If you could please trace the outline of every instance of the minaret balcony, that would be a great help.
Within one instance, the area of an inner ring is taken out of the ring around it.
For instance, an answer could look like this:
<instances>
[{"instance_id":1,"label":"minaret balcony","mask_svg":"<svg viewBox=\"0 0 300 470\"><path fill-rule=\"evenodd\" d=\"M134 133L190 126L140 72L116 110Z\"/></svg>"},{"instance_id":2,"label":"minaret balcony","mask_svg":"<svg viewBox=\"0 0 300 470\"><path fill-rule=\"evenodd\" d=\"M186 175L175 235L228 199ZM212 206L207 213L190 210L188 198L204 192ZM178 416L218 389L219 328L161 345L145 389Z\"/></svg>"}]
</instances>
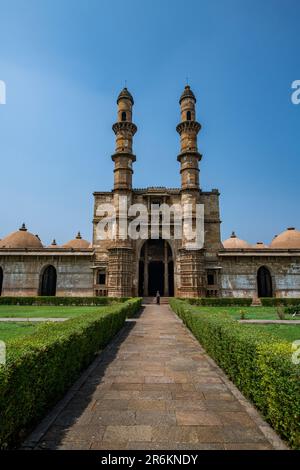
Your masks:
<instances>
[{"instance_id":1,"label":"minaret balcony","mask_svg":"<svg viewBox=\"0 0 300 470\"><path fill-rule=\"evenodd\" d=\"M183 121L177 125L176 130L180 135L184 132L187 132L192 131L194 131L197 135L201 128L201 124L196 121Z\"/></svg>"},{"instance_id":2,"label":"minaret balcony","mask_svg":"<svg viewBox=\"0 0 300 470\"><path fill-rule=\"evenodd\" d=\"M133 123L129 121L120 121L113 124L112 128L115 134L117 134L123 131L125 131L130 132L132 136L137 132L137 126Z\"/></svg>"}]
</instances>

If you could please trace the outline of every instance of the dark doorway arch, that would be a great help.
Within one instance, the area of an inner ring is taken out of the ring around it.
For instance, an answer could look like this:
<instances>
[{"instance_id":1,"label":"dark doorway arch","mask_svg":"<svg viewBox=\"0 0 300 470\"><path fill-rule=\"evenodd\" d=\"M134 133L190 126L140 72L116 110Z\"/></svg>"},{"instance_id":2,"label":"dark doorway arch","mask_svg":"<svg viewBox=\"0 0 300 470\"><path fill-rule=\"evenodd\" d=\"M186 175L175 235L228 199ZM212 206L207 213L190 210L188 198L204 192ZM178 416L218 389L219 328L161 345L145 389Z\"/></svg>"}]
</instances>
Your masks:
<instances>
[{"instance_id":1,"label":"dark doorway arch","mask_svg":"<svg viewBox=\"0 0 300 470\"><path fill-rule=\"evenodd\" d=\"M1 266L0 267L0 297L2 293L3 279L3 270Z\"/></svg>"},{"instance_id":2,"label":"dark doorway arch","mask_svg":"<svg viewBox=\"0 0 300 470\"><path fill-rule=\"evenodd\" d=\"M257 285L258 297L272 297L273 295L272 279L271 274L268 268L264 266L263 266L258 269L257 276Z\"/></svg>"},{"instance_id":3,"label":"dark doorway arch","mask_svg":"<svg viewBox=\"0 0 300 470\"><path fill-rule=\"evenodd\" d=\"M187 111L187 115L185 116L187 116L187 120L190 121L191 119L191 112L189 111Z\"/></svg>"},{"instance_id":4,"label":"dark doorway arch","mask_svg":"<svg viewBox=\"0 0 300 470\"><path fill-rule=\"evenodd\" d=\"M126 116L127 118L126 113L124 110L121 115L121 119L122 121L126 121Z\"/></svg>"},{"instance_id":5,"label":"dark doorway arch","mask_svg":"<svg viewBox=\"0 0 300 470\"><path fill-rule=\"evenodd\" d=\"M57 273L55 267L51 265L50 265L43 269L41 276L40 289L40 295L43 296L54 296L56 295Z\"/></svg>"},{"instance_id":6,"label":"dark doorway arch","mask_svg":"<svg viewBox=\"0 0 300 470\"><path fill-rule=\"evenodd\" d=\"M140 296L155 296L157 291L159 291L161 296L174 296L174 265L171 247L166 239L149 239L144 244L141 250L139 262L139 278L138 291Z\"/></svg>"}]
</instances>

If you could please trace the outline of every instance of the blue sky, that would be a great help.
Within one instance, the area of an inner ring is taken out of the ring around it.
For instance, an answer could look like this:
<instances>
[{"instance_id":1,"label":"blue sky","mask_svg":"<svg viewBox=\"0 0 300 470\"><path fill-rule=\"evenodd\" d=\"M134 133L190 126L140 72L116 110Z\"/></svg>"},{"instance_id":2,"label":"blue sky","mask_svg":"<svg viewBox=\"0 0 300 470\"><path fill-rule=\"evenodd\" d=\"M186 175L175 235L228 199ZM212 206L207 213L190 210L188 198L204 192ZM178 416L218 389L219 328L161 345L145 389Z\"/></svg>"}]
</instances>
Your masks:
<instances>
[{"instance_id":1,"label":"blue sky","mask_svg":"<svg viewBox=\"0 0 300 470\"><path fill-rule=\"evenodd\" d=\"M197 97L197 116L203 127L199 135L199 149L203 155L200 177L202 190L219 188L223 239L234 229L240 237L253 243L259 240L267 242L288 226L300 227L299 203L300 139L300 107L291 103L291 83L300 77L299 30L300 4L298 0L191 0L185 3L177 0L30 0L0 0L0 79L5 81L7 89L7 104L0 107L0 238L18 228L24 220L31 231L39 234L44 243L50 243L53 237L63 244L80 229L85 238L91 239L92 228L93 190L111 190L113 182L113 164L110 157L114 150L114 135L110 127L116 119L116 98L125 81L135 100L134 121L139 128L133 143L136 156L134 187L161 186L176 187L180 185L179 165L176 159L179 149L179 137L174 129L180 118L178 101L187 77Z\"/></svg>"}]
</instances>

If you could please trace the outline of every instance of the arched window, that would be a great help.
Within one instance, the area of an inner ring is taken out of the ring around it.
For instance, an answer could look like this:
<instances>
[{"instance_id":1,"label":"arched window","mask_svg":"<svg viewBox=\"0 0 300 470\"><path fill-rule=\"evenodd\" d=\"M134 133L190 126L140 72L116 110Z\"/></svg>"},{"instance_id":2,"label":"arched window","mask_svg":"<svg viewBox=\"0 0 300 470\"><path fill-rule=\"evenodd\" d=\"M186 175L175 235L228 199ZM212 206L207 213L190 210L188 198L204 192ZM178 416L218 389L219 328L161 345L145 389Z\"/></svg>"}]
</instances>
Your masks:
<instances>
[{"instance_id":1,"label":"arched window","mask_svg":"<svg viewBox=\"0 0 300 470\"><path fill-rule=\"evenodd\" d=\"M3 270L1 266L0 267L0 295L1 297L3 282Z\"/></svg>"},{"instance_id":2,"label":"arched window","mask_svg":"<svg viewBox=\"0 0 300 470\"><path fill-rule=\"evenodd\" d=\"M41 276L40 287L40 295L43 296L54 296L56 295L57 273L55 267L51 265L48 266L42 270Z\"/></svg>"},{"instance_id":3,"label":"arched window","mask_svg":"<svg viewBox=\"0 0 300 470\"><path fill-rule=\"evenodd\" d=\"M189 111L187 111L186 118L189 122L191 119L191 112Z\"/></svg>"},{"instance_id":4,"label":"arched window","mask_svg":"<svg viewBox=\"0 0 300 470\"><path fill-rule=\"evenodd\" d=\"M272 297L273 295L272 278L270 272L268 268L264 266L263 266L258 269L257 276L257 287L258 297Z\"/></svg>"},{"instance_id":5,"label":"arched window","mask_svg":"<svg viewBox=\"0 0 300 470\"><path fill-rule=\"evenodd\" d=\"M126 121L126 113L124 110L121 115L121 119L122 121Z\"/></svg>"}]
</instances>

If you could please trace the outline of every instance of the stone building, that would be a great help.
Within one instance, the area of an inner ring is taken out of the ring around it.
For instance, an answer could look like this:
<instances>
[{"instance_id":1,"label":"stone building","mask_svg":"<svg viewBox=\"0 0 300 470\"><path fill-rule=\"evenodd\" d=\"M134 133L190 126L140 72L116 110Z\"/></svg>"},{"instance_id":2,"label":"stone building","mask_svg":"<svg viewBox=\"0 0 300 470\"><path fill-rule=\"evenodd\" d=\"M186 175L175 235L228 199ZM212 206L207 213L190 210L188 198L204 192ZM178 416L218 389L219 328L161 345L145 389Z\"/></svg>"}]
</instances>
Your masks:
<instances>
[{"instance_id":1,"label":"stone building","mask_svg":"<svg viewBox=\"0 0 300 470\"><path fill-rule=\"evenodd\" d=\"M108 296L112 297L143 296L153 296L158 291L165 296L192 297L209 296L262 297L266 296L291 297L300 297L300 231L290 228L274 239L269 246L259 243L252 246L234 235L221 243L220 231L219 190L203 191L199 183L199 167L202 156L198 151L197 136L202 126L196 119L196 99L190 87L186 86L179 100L181 120L176 129L180 137L180 152L177 158L180 168L181 188L153 187L137 189L132 185L134 163L137 159L133 152L133 139L137 129L132 118L134 100L127 88L123 89L117 98L117 120L113 127L116 138L116 147L112 158L114 165L114 186L111 192L94 192L93 243L82 239L79 232L76 238L59 247L54 240L50 246L44 246L38 236L28 232L24 224L19 230L0 240L0 295L13 296L55 295L60 296ZM146 239L135 239L120 236L120 227L123 216L120 209L120 201L126 201L127 207L138 203L149 209L154 205L159 206L163 204L182 208L188 203L192 208L192 224L196 219L196 206L200 204L204 207L204 244L201 248L189 249L189 241L184 237L180 239L175 237L176 221L171 212L170 238L165 238L163 232L165 221L160 215L157 221L157 239L150 236L150 215L144 224L148 232ZM106 215L98 209L110 205L115 208L117 219L114 228L116 236L112 239L99 239L98 230Z\"/></svg>"}]
</instances>

